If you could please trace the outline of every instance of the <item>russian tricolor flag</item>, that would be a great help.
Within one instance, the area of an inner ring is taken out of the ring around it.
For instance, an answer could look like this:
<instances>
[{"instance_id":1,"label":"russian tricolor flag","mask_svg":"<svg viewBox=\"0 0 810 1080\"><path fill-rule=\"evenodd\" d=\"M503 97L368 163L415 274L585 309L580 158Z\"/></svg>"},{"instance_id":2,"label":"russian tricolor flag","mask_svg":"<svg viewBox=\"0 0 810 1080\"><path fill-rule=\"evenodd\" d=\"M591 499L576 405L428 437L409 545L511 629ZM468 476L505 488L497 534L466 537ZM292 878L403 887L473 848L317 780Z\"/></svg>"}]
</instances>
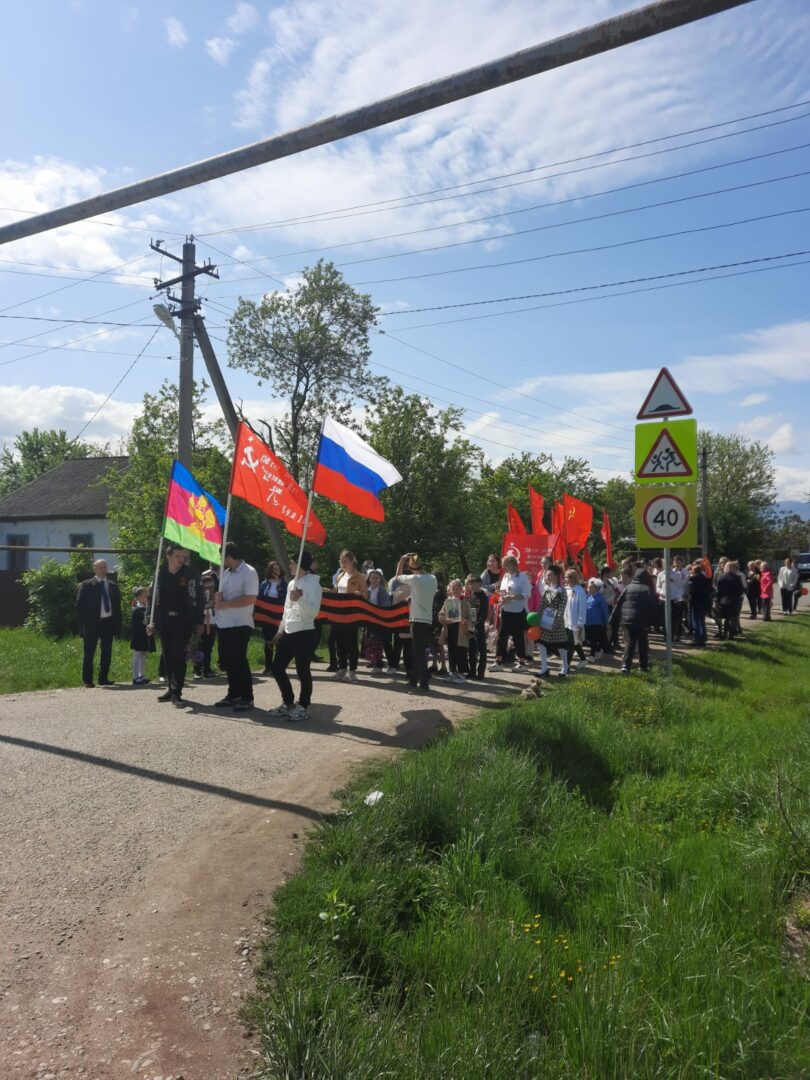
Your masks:
<instances>
[{"instance_id":1,"label":"russian tricolor flag","mask_svg":"<svg viewBox=\"0 0 810 1080\"><path fill-rule=\"evenodd\" d=\"M384 521L384 509L378 498L379 492L400 481L402 477L393 465L382 457L352 430L330 418L325 418L312 485L313 491L345 506L353 513L377 521Z\"/></svg>"}]
</instances>

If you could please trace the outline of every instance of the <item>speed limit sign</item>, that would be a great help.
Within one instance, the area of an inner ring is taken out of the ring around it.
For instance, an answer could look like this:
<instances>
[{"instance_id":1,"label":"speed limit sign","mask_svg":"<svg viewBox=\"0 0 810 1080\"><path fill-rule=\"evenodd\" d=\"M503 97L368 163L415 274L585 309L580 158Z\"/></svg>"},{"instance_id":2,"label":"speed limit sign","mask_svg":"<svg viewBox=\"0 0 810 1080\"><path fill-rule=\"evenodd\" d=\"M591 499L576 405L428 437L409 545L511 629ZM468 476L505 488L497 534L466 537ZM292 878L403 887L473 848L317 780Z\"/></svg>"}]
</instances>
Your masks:
<instances>
[{"instance_id":1,"label":"speed limit sign","mask_svg":"<svg viewBox=\"0 0 810 1080\"><path fill-rule=\"evenodd\" d=\"M687 547L697 546L697 520L696 489L694 485L679 485L678 487L636 488L636 513L637 543L639 547L682 546Z\"/></svg>"}]
</instances>

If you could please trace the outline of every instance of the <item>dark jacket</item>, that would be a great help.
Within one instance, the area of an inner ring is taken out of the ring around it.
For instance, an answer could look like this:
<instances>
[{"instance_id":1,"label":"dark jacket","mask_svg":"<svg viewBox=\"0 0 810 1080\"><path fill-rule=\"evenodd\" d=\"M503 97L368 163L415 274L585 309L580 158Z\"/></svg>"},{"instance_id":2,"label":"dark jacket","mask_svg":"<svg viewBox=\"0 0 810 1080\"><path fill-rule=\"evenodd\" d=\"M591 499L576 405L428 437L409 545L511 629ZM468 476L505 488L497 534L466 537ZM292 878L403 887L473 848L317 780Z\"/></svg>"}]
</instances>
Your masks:
<instances>
[{"instance_id":1,"label":"dark jacket","mask_svg":"<svg viewBox=\"0 0 810 1080\"><path fill-rule=\"evenodd\" d=\"M130 625L130 646L132 650L142 652L152 652L156 651L154 636L147 636L146 627L149 617L149 609L137 603L132 609Z\"/></svg>"},{"instance_id":2,"label":"dark jacket","mask_svg":"<svg viewBox=\"0 0 810 1080\"><path fill-rule=\"evenodd\" d=\"M631 584L625 589L618 602L620 613L621 624L639 629L645 629L651 625L654 620L654 600L650 592L649 577L645 570L641 569L635 571Z\"/></svg>"},{"instance_id":3,"label":"dark jacket","mask_svg":"<svg viewBox=\"0 0 810 1080\"><path fill-rule=\"evenodd\" d=\"M711 601L714 591L712 580L701 572L690 576L689 581L689 586L690 590L689 594L691 609L706 613L711 609Z\"/></svg>"},{"instance_id":4,"label":"dark jacket","mask_svg":"<svg viewBox=\"0 0 810 1080\"><path fill-rule=\"evenodd\" d=\"M190 636L196 626L202 625L204 620L204 593L200 577L188 566L184 566L174 575L169 570L165 563L158 572L154 620L158 633L162 634L167 628L171 612L176 612L185 632Z\"/></svg>"},{"instance_id":5,"label":"dark jacket","mask_svg":"<svg viewBox=\"0 0 810 1080\"><path fill-rule=\"evenodd\" d=\"M738 573L724 573L717 579L717 603L723 609L734 610L741 602L744 592L743 583Z\"/></svg>"},{"instance_id":6,"label":"dark jacket","mask_svg":"<svg viewBox=\"0 0 810 1080\"><path fill-rule=\"evenodd\" d=\"M80 634L84 636L86 631L97 633L101 622L102 584L93 577L82 582L77 589L76 603L77 609L77 619ZM112 612L111 616L114 635L120 633L122 620L120 592L116 583L107 578L106 583Z\"/></svg>"},{"instance_id":7,"label":"dark jacket","mask_svg":"<svg viewBox=\"0 0 810 1080\"><path fill-rule=\"evenodd\" d=\"M286 580L282 579L277 579L274 581L268 578L264 578L260 583L259 587L258 598L267 601L279 603L283 606L285 601L288 586ZM273 584L277 585L277 597L274 598L270 596L270 589Z\"/></svg>"}]
</instances>

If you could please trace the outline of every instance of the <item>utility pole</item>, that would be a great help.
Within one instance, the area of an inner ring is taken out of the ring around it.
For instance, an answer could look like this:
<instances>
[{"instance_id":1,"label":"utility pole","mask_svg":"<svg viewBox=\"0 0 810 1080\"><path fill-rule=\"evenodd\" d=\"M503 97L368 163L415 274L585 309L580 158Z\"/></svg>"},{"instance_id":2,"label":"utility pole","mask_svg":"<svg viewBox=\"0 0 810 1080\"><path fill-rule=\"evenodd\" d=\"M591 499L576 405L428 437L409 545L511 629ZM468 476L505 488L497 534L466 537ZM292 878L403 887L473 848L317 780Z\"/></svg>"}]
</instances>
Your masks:
<instances>
[{"instance_id":1,"label":"utility pole","mask_svg":"<svg viewBox=\"0 0 810 1080\"><path fill-rule=\"evenodd\" d=\"M701 483L701 539L702 555L708 557L708 502L707 498L708 484L707 466L708 458L708 448L705 444L701 449L700 469Z\"/></svg>"},{"instance_id":2,"label":"utility pole","mask_svg":"<svg viewBox=\"0 0 810 1080\"><path fill-rule=\"evenodd\" d=\"M193 321L193 330L195 334L213 386L232 437L235 440L239 419L223 377L222 373L202 316L195 315ZM263 514L262 519L276 558L283 571L287 570L289 559L281 529L276 521Z\"/></svg>"},{"instance_id":3,"label":"utility pole","mask_svg":"<svg viewBox=\"0 0 810 1080\"><path fill-rule=\"evenodd\" d=\"M657 0L643 7L623 13L565 35L334 116L328 117L306 126L198 162L0 227L0 245L229 175L367 131L478 94L591 57L743 5L752 0Z\"/></svg>"},{"instance_id":4,"label":"utility pole","mask_svg":"<svg viewBox=\"0 0 810 1080\"><path fill-rule=\"evenodd\" d=\"M201 302L195 298L195 280L202 273L218 278L217 270L209 262L201 267L196 267L196 249L192 236L188 236L183 246L182 259L166 250L161 240L149 244L152 250L177 262L183 267L180 275L162 282L155 278L155 287L158 291L167 290L167 298L180 307L168 310L171 316L179 317L181 326L180 339L178 440L177 459L189 470L192 466L193 420L193 388L194 320ZM173 285L181 284L181 291L179 297L168 291Z\"/></svg>"}]
</instances>

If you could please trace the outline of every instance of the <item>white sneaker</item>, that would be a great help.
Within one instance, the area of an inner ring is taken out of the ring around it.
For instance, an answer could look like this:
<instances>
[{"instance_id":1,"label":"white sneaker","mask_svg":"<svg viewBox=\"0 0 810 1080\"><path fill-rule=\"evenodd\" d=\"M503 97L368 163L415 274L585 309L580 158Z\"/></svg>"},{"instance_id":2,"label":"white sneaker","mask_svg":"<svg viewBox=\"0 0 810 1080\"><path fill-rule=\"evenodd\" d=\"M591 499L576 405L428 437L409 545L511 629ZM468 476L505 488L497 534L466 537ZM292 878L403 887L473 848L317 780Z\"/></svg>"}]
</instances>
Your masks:
<instances>
[{"instance_id":1,"label":"white sneaker","mask_svg":"<svg viewBox=\"0 0 810 1080\"><path fill-rule=\"evenodd\" d=\"M604 654L602 650L598 650L592 658L592 662L599 662L602 658Z\"/></svg>"},{"instance_id":2,"label":"white sneaker","mask_svg":"<svg viewBox=\"0 0 810 1080\"><path fill-rule=\"evenodd\" d=\"M358 677L355 671L350 670L346 673L346 677L347 681L354 682L358 682Z\"/></svg>"},{"instance_id":3,"label":"white sneaker","mask_svg":"<svg viewBox=\"0 0 810 1080\"><path fill-rule=\"evenodd\" d=\"M289 710L287 719L291 721L304 721L309 719L309 713L308 709L300 704L296 704Z\"/></svg>"},{"instance_id":4,"label":"white sneaker","mask_svg":"<svg viewBox=\"0 0 810 1080\"><path fill-rule=\"evenodd\" d=\"M271 717L286 718L290 715L291 707L284 704L281 705L272 709L268 710L268 712Z\"/></svg>"},{"instance_id":5,"label":"white sneaker","mask_svg":"<svg viewBox=\"0 0 810 1080\"><path fill-rule=\"evenodd\" d=\"M501 665L496 660L494 663L490 664L488 670L491 671L502 671L503 669Z\"/></svg>"},{"instance_id":6,"label":"white sneaker","mask_svg":"<svg viewBox=\"0 0 810 1080\"><path fill-rule=\"evenodd\" d=\"M340 669L336 672L334 677L335 681L343 681L347 679L347 673L344 669Z\"/></svg>"}]
</instances>

